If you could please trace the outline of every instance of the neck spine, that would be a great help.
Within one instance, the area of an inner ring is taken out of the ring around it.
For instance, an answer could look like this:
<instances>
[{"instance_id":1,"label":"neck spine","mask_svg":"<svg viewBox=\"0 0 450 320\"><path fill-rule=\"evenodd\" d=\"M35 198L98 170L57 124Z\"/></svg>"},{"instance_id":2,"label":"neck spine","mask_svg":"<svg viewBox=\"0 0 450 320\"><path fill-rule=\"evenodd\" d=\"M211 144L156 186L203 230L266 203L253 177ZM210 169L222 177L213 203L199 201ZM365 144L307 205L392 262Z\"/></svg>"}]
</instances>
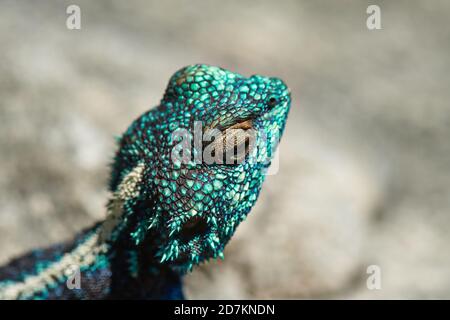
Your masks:
<instances>
[{"instance_id":1,"label":"neck spine","mask_svg":"<svg viewBox=\"0 0 450 320\"><path fill-rule=\"evenodd\" d=\"M128 271L127 273L136 277L142 273L140 269L144 268L153 270L155 274L166 268L161 265L155 256L157 251L154 245L154 228L149 228L144 239L135 239L131 236L135 230L137 225L143 220L148 219L139 208L135 208L133 212L129 213L129 208L126 208L127 201L136 200L142 193L141 187L145 170L145 164L139 163L123 177L120 183L112 194L107 205L107 217L100 225L98 231L98 244L107 246L112 265L115 261ZM149 203L144 206L148 207Z\"/></svg>"}]
</instances>

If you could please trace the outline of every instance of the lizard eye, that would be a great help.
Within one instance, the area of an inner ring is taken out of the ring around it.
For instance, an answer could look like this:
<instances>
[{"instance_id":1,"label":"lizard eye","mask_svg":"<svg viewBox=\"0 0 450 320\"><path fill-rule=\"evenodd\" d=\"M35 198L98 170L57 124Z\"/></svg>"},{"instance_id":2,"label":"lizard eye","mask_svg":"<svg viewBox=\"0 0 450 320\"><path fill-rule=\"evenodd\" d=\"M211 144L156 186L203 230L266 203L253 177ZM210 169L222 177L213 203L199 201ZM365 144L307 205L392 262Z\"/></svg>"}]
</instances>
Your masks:
<instances>
[{"instance_id":1,"label":"lizard eye","mask_svg":"<svg viewBox=\"0 0 450 320\"><path fill-rule=\"evenodd\" d=\"M269 108L272 108L278 104L278 99L275 97L270 97L267 104L268 104Z\"/></svg>"},{"instance_id":2,"label":"lizard eye","mask_svg":"<svg viewBox=\"0 0 450 320\"><path fill-rule=\"evenodd\" d=\"M214 163L219 164L240 164L253 149L256 136L256 132L253 128L253 120L244 120L233 125L221 131L221 136L215 137L213 141L204 143L203 148L203 154L209 155L213 158L209 160L204 159L206 164L210 164Z\"/></svg>"},{"instance_id":3,"label":"lizard eye","mask_svg":"<svg viewBox=\"0 0 450 320\"><path fill-rule=\"evenodd\" d=\"M226 133L224 139L224 148L227 164L230 160L233 164L238 164L242 162L245 158L251 151L253 144L251 139L254 138L250 135L253 133L253 129L247 130L237 130L229 129Z\"/></svg>"}]
</instances>

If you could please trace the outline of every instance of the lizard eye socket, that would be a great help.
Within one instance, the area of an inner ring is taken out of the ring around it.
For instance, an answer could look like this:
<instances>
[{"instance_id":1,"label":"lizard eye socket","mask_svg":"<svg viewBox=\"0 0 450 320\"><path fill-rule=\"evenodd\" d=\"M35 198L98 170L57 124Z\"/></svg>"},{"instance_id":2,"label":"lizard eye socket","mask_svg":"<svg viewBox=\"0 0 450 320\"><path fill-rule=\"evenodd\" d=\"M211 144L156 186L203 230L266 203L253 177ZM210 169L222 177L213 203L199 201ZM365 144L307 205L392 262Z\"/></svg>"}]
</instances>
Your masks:
<instances>
[{"instance_id":1,"label":"lizard eye socket","mask_svg":"<svg viewBox=\"0 0 450 320\"><path fill-rule=\"evenodd\" d=\"M242 162L253 149L255 145L256 133L255 129L253 127L253 121L249 119L237 123L221 131L221 136L215 137L213 141L204 143L203 148L203 155L208 157L208 159L204 158L206 164L238 164Z\"/></svg>"},{"instance_id":2,"label":"lizard eye socket","mask_svg":"<svg viewBox=\"0 0 450 320\"><path fill-rule=\"evenodd\" d=\"M231 129L226 132L224 139L224 148L226 159L227 164L230 160L232 164L240 164L252 150L254 143L254 129L240 130L235 130Z\"/></svg>"},{"instance_id":3,"label":"lizard eye socket","mask_svg":"<svg viewBox=\"0 0 450 320\"><path fill-rule=\"evenodd\" d=\"M269 108L272 108L278 104L278 99L275 97L270 97L267 104L268 104Z\"/></svg>"}]
</instances>

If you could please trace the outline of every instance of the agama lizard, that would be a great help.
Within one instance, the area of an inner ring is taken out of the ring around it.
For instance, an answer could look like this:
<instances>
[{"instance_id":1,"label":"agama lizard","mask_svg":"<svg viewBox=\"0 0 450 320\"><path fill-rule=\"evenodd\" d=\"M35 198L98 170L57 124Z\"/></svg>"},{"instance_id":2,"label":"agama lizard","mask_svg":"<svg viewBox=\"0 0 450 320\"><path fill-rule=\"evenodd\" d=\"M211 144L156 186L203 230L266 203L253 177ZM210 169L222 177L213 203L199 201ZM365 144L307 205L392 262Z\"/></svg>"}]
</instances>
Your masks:
<instances>
[{"instance_id":1,"label":"agama lizard","mask_svg":"<svg viewBox=\"0 0 450 320\"><path fill-rule=\"evenodd\" d=\"M177 71L171 78L160 104L135 120L118 141L119 147L113 162L109 187L111 194L107 207L108 214L105 220L79 233L72 241L33 251L0 268L0 299L184 299L180 277L191 270L193 266L212 258L222 257L225 246L257 200L269 164L284 128L290 106L290 91L280 79L255 75L248 78L217 67L202 65L192 65ZM68 285L78 273L81 286L74 288Z\"/></svg>"}]
</instances>

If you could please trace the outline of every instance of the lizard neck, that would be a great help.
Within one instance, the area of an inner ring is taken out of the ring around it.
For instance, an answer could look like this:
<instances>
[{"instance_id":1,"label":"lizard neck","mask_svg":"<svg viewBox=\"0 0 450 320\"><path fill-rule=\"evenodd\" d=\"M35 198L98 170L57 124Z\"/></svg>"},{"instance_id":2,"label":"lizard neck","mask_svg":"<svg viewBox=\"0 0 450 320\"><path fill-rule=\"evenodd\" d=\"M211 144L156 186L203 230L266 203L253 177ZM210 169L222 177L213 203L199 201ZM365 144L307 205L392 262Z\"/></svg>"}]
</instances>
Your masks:
<instances>
[{"instance_id":1,"label":"lizard neck","mask_svg":"<svg viewBox=\"0 0 450 320\"><path fill-rule=\"evenodd\" d=\"M138 296L143 298L167 296L176 297L180 295L175 289L180 287L180 276L174 272L166 264L161 264L156 257L157 249L157 229L152 228L145 233L145 238L138 241L132 236L138 225L153 215L150 211L154 203L142 193L141 186L145 169L144 165L139 164L126 174L111 196L107 206L107 217L100 225L98 231L98 243L107 247L106 256L109 262L111 274L111 294L116 297L129 298Z\"/></svg>"},{"instance_id":2,"label":"lizard neck","mask_svg":"<svg viewBox=\"0 0 450 320\"><path fill-rule=\"evenodd\" d=\"M145 239L138 244L129 236L135 221L130 221L129 226L123 229L113 242L107 243L107 255L109 263L111 275L111 296L123 298L134 298L138 297L143 298L176 298L181 296L181 287L180 276L174 272L166 264L161 264L155 256L157 249L155 245L155 235L153 231L148 233ZM131 219L137 219L140 215L136 212Z\"/></svg>"}]
</instances>

